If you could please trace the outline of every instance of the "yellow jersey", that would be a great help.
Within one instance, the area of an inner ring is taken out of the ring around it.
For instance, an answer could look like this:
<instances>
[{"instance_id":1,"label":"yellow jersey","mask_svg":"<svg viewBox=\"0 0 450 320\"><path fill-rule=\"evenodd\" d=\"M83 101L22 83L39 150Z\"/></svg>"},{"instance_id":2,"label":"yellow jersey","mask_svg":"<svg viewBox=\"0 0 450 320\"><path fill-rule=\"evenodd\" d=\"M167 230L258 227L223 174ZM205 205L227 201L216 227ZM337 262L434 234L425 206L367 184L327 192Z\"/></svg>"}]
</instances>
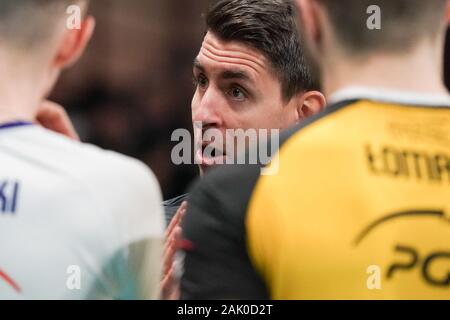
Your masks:
<instances>
[{"instance_id":1,"label":"yellow jersey","mask_svg":"<svg viewBox=\"0 0 450 320\"><path fill-rule=\"evenodd\" d=\"M257 166L230 166L214 171L194 189L185 227L186 238L193 244L186 257L186 271L182 284L184 298L303 299L450 299L450 99L435 99L428 97L413 99L406 95L381 95L377 97L366 94L331 105L323 114L288 132L272 165L279 169L275 175L261 176Z\"/></svg>"}]
</instances>

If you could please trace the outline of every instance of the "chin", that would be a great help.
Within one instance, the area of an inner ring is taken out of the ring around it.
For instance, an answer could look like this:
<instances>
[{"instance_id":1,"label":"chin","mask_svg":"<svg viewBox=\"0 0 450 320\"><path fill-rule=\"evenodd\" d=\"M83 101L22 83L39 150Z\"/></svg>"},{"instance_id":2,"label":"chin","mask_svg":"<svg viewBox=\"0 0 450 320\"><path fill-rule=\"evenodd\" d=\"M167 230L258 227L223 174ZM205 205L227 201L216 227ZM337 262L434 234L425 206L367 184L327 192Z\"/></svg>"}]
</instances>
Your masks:
<instances>
[{"instance_id":1,"label":"chin","mask_svg":"<svg viewBox=\"0 0 450 320\"><path fill-rule=\"evenodd\" d=\"M200 173L201 176L206 173L210 170L218 166L221 166L216 164L214 165L207 165L201 164L203 165L199 165Z\"/></svg>"}]
</instances>

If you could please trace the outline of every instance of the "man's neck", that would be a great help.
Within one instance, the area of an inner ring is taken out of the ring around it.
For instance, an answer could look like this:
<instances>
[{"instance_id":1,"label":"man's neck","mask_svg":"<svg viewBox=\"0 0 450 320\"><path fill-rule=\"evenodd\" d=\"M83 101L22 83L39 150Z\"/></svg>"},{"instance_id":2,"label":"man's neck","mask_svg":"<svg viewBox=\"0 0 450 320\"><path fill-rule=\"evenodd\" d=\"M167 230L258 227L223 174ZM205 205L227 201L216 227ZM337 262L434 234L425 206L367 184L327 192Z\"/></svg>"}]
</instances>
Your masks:
<instances>
[{"instance_id":1,"label":"man's neck","mask_svg":"<svg viewBox=\"0 0 450 320\"><path fill-rule=\"evenodd\" d=\"M39 92L38 79L33 78L34 71L32 67L13 63L14 59L10 59L10 57L5 57L0 53L0 124L17 121L34 121L39 103Z\"/></svg>"},{"instance_id":2,"label":"man's neck","mask_svg":"<svg viewBox=\"0 0 450 320\"><path fill-rule=\"evenodd\" d=\"M399 55L390 54L382 55L380 54L365 58L355 59L351 61L342 59L329 60L323 72L324 90L327 97L338 91L347 87L360 86L381 89L385 89L442 95L449 95L443 81L443 50L433 49L432 46L423 44L407 54Z\"/></svg>"},{"instance_id":3,"label":"man's neck","mask_svg":"<svg viewBox=\"0 0 450 320\"><path fill-rule=\"evenodd\" d=\"M11 98L8 94L4 94L3 87L0 90L0 124L3 124L11 122L20 121L33 122L36 116L36 112L38 105L30 101L30 102L26 101L29 99L17 99L13 97ZM19 88L16 93L18 95L22 94ZM19 101L22 100L23 102Z\"/></svg>"}]
</instances>

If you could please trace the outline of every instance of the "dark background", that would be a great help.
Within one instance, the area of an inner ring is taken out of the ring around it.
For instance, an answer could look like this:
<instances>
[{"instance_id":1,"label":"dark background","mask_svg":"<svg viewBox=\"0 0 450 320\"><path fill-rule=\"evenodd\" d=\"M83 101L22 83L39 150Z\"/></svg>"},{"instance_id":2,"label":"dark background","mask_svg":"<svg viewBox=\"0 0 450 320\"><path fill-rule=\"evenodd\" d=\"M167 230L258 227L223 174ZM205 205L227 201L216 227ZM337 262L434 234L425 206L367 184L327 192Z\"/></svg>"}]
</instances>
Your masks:
<instances>
[{"instance_id":1,"label":"dark background","mask_svg":"<svg viewBox=\"0 0 450 320\"><path fill-rule=\"evenodd\" d=\"M170 141L172 132L180 127L192 130L190 105L194 89L192 82L192 63L201 45L205 29L204 14L210 1L204 0L93 0L90 11L97 18L97 29L85 56L74 68L64 73L51 98L67 108L83 141L88 142L138 158L153 169L161 185L165 199L181 194L198 174L198 168L194 165L173 166L170 158L172 147L176 144ZM447 54L446 73L447 84L450 88L450 54ZM449 44L446 52L450 53Z\"/></svg>"}]
</instances>

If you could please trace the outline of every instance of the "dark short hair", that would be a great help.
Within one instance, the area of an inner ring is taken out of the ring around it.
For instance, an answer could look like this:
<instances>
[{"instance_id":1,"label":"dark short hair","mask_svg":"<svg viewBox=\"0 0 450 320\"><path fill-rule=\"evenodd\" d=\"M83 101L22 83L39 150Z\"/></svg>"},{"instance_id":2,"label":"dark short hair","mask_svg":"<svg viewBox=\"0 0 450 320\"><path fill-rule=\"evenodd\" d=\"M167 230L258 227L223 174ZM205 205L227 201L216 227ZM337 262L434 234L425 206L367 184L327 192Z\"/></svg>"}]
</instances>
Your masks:
<instances>
[{"instance_id":1,"label":"dark short hair","mask_svg":"<svg viewBox=\"0 0 450 320\"><path fill-rule=\"evenodd\" d=\"M48 38L54 31L56 22L60 21L66 12L67 7L73 4L89 3L89 0L0 0L0 43L12 44L17 47L26 48L30 48Z\"/></svg>"},{"instance_id":2,"label":"dark short hair","mask_svg":"<svg viewBox=\"0 0 450 320\"><path fill-rule=\"evenodd\" d=\"M236 41L244 43L260 51L270 62L273 69L281 82L283 98L289 100L300 91L319 90L318 80L312 75L311 68L307 65L303 47L301 43L297 23L295 6L291 0L217 0L210 8L206 16L207 29L220 39L226 41Z\"/></svg>"},{"instance_id":3,"label":"dark short hair","mask_svg":"<svg viewBox=\"0 0 450 320\"><path fill-rule=\"evenodd\" d=\"M397 51L408 50L424 37L432 37L436 35L443 24L443 18L446 4L446 0L332 0L319 0L325 7L334 31L341 45L349 51L357 54L376 50ZM379 6L381 14L381 30L371 30L366 26L369 15L366 10L373 5Z\"/></svg>"}]
</instances>

